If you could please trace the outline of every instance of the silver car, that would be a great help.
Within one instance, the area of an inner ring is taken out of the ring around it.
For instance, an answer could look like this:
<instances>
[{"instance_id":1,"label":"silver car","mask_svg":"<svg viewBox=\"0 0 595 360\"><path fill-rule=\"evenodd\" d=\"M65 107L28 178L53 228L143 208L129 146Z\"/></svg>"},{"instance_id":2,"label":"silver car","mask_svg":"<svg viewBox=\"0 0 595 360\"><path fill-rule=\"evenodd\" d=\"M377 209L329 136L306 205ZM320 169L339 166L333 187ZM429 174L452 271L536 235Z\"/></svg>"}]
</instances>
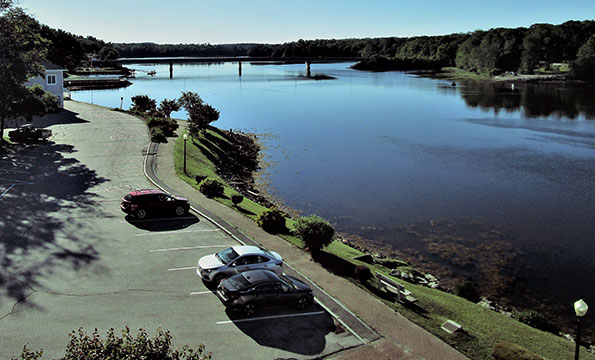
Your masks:
<instances>
[{"instance_id":1,"label":"silver car","mask_svg":"<svg viewBox=\"0 0 595 360\"><path fill-rule=\"evenodd\" d=\"M219 252L200 258L198 262L197 273L205 282L213 282L218 283L222 280L228 277L245 271L259 269L271 270L282 276L283 273L282 262L282 257L275 252L270 251L254 246L234 246Z\"/></svg>"}]
</instances>

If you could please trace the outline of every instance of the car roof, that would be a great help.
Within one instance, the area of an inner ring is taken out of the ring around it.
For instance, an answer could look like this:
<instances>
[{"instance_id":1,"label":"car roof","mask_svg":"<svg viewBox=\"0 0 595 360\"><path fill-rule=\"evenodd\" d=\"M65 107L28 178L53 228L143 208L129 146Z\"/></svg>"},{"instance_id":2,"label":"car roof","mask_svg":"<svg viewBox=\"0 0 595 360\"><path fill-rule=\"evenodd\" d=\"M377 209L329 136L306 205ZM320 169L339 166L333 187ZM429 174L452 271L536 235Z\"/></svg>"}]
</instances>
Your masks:
<instances>
[{"instance_id":1,"label":"car roof","mask_svg":"<svg viewBox=\"0 0 595 360\"><path fill-rule=\"evenodd\" d=\"M130 192L129 194L132 196L146 195L153 194L165 194L163 191L155 189L143 189L139 190L135 190Z\"/></svg>"},{"instance_id":2,"label":"car roof","mask_svg":"<svg viewBox=\"0 0 595 360\"><path fill-rule=\"evenodd\" d=\"M256 246L232 246L233 250L241 256L243 255L250 254L261 254L265 255L267 253L264 251Z\"/></svg>"},{"instance_id":3,"label":"car roof","mask_svg":"<svg viewBox=\"0 0 595 360\"><path fill-rule=\"evenodd\" d=\"M244 278L252 284L256 284L262 282L277 281L281 278L274 272L269 270L264 270L260 269L258 270L252 270L241 273Z\"/></svg>"}]
</instances>

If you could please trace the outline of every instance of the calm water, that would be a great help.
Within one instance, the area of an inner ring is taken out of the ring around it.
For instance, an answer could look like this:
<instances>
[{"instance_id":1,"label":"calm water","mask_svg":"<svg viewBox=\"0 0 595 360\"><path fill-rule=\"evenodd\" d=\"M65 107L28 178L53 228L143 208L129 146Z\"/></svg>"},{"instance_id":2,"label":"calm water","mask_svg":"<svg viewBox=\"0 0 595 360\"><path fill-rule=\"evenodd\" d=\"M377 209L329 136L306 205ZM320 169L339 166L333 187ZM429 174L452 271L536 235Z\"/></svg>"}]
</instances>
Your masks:
<instances>
[{"instance_id":1,"label":"calm water","mask_svg":"<svg viewBox=\"0 0 595 360\"><path fill-rule=\"evenodd\" d=\"M334 76L337 80L313 81L298 78L305 73L305 65L259 66L243 64L243 74L239 78L236 64L174 65L174 79L169 79L168 65L137 65L132 68L157 71L155 78L138 73L133 85L125 89L73 92L73 99L114 107L120 107L120 97L124 97L124 108L130 107L130 96L144 93L158 100L178 97L181 91L196 91L206 102L221 110L221 119L213 125L264 134L266 160L274 164L266 170L272 193L290 207L327 218L341 231L390 246L413 258L416 247L424 255L422 243L403 233L403 226L428 223L433 219L443 219L447 222L474 221L502 232L523 261L526 282L540 283L539 287L562 286L569 299L583 297L595 303L591 287L595 266L595 93L591 88L572 88L559 85L543 85L477 84L459 83L455 88L447 82L422 78L400 72L372 73L349 70L349 64L314 64L311 71ZM185 118L181 111L173 116ZM506 267L515 268L516 260Z\"/></svg>"}]
</instances>

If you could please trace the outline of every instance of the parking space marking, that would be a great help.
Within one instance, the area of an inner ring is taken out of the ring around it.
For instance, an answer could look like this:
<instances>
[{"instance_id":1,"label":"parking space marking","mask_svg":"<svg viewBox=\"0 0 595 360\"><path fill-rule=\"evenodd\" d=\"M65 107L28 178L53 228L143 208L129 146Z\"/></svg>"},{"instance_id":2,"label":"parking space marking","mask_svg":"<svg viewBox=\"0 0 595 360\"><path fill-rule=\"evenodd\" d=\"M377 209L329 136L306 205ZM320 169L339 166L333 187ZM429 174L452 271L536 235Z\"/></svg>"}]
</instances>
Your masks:
<instances>
[{"instance_id":1,"label":"parking space marking","mask_svg":"<svg viewBox=\"0 0 595 360\"><path fill-rule=\"evenodd\" d=\"M213 294L213 292L209 291L201 291L199 292L193 292L189 294L192 295L196 295L209 294Z\"/></svg>"},{"instance_id":2,"label":"parking space marking","mask_svg":"<svg viewBox=\"0 0 595 360\"><path fill-rule=\"evenodd\" d=\"M231 245L206 245L204 246L197 246L181 247L173 248L157 249L149 250L149 252L164 252L168 251L189 250L196 249L217 248L225 248L233 246Z\"/></svg>"},{"instance_id":3,"label":"parking space marking","mask_svg":"<svg viewBox=\"0 0 595 360\"><path fill-rule=\"evenodd\" d=\"M158 236L168 234L190 233L197 232L215 232L220 230L218 229L199 229L195 230L183 230L173 231L159 232L143 233L135 234L135 236ZM179 218L182 219L184 218Z\"/></svg>"},{"instance_id":4,"label":"parking space marking","mask_svg":"<svg viewBox=\"0 0 595 360\"><path fill-rule=\"evenodd\" d=\"M196 270L197 268L197 266L193 266L191 267L187 267L175 268L171 268L167 270L169 271L174 271L191 270Z\"/></svg>"},{"instance_id":5,"label":"parking space marking","mask_svg":"<svg viewBox=\"0 0 595 360\"><path fill-rule=\"evenodd\" d=\"M293 317L308 316L325 314L325 311L320 311L316 312L302 313L296 314L278 315L272 316L268 316L256 318L249 318L234 320L221 321L217 322L218 325L236 323L243 322L256 321L288 317Z\"/></svg>"}]
</instances>

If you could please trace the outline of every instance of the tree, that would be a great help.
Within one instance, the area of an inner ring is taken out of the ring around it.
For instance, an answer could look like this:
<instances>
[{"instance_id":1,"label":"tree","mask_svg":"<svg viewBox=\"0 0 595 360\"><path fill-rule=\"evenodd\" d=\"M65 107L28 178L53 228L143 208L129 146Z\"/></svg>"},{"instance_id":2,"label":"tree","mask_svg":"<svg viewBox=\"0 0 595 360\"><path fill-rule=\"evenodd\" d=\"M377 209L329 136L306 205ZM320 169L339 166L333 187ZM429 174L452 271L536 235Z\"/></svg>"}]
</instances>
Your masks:
<instances>
[{"instance_id":1,"label":"tree","mask_svg":"<svg viewBox=\"0 0 595 360\"><path fill-rule=\"evenodd\" d=\"M572 74L575 78L588 81L595 81L595 35L592 35L579 50L577 54L577 59L572 64Z\"/></svg>"},{"instance_id":2,"label":"tree","mask_svg":"<svg viewBox=\"0 0 595 360\"><path fill-rule=\"evenodd\" d=\"M200 96L194 92L182 92L179 102L184 109L188 112L189 117L188 130L191 136L197 139L200 131L206 131L208 125L212 122L218 120L220 114L218 110L209 105L204 103Z\"/></svg>"},{"instance_id":3,"label":"tree","mask_svg":"<svg viewBox=\"0 0 595 360\"><path fill-rule=\"evenodd\" d=\"M302 239L303 244L312 253L318 253L323 247L328 245L332 242L334 234L334 229L331 224L322 218L316 215L312 215L307 217L302 217L297 220L295 224L295 234Z\"/></svg>"},{"instance_id":4,"label":"tree","mask_svg":"<svg viewBox=\"0 0 595 360\"><path fill-rule=\"evenodd\" d=\"M160 104L158 109L165 117L170 118L172 112L174 112L180 110L181 106L181 104L175 99L170 100L168 99L163 99Z\"/></svg>"},{"instance_id":5,"label":"tree","mask_svg":"<svg viewBox=\"0 0 595 360\"><path fill-rule=\"evenodd\" d=\"M3 138L6 119L20 117L23 113L24 108L22 102L31 95L24 84L28 79L40 74L43 70L41 62L47 52L47 42L35 29L37 22L21 9L12 6L12 0L0 0L0 102L0 145L4 142Z\"/></svg>"},{"instance_id":6,"label":"tree","mask_svg":"<svg viewBox=\"0 0 595 360\"><path fill-rule=\"evenodd\" d=\"M136 111L144 114L148 112L156 112L156 101L150 98L146 95L136 95L130 98L133 104L131 108L132 111Z\"/></svg>"}]
</instances>

